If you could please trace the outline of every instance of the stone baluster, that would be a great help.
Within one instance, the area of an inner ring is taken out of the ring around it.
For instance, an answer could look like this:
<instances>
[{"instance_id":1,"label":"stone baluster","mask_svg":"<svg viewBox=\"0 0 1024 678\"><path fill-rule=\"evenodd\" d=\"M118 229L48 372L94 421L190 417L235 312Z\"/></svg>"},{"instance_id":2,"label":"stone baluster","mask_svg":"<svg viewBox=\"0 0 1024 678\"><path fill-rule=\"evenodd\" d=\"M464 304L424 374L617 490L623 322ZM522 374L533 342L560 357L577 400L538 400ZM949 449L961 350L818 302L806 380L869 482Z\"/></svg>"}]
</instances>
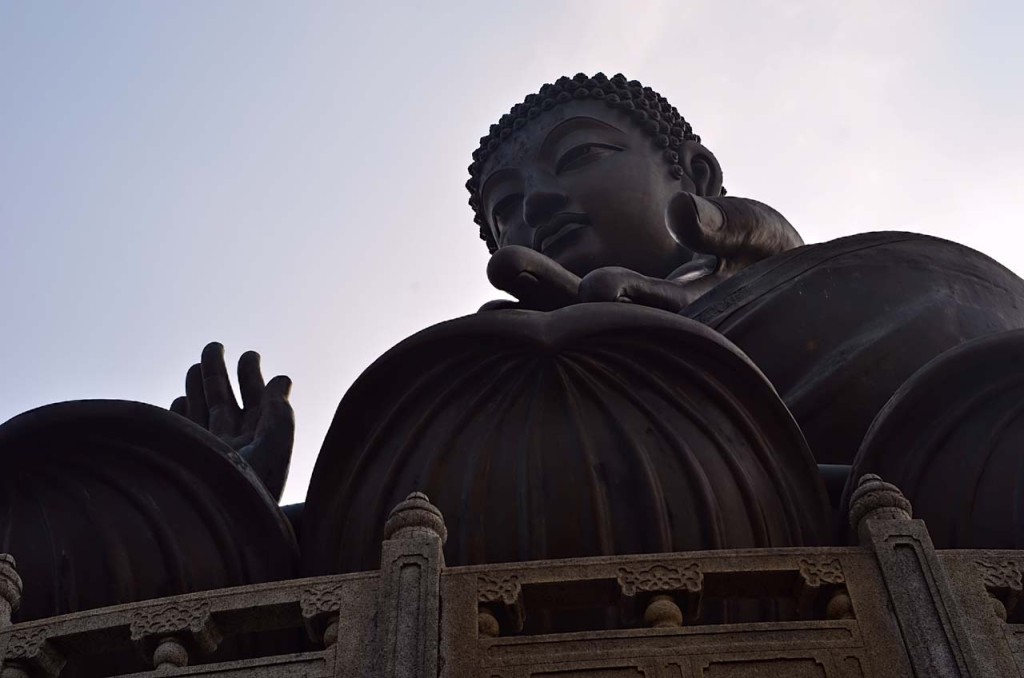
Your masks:
<instances>
[{"instance_id":1,"label":"stone baluster","mask_svg":"<svg viewBox=\"0 0 1024 678\"><path fill-rule=\"evenodd\" d=\"M214 653L222 639L222 635L212 616L210 602L201 600L190 600L158 603L136 609L132 614L129 625L130 637L138 646L143 656L148 658L156 669L178 668L187 666L194 655Z\"/></svg>"},{"instance_id":2,"label":"stone baluster","mask_svg":"<svg viewBox=\"0 0 1024 678\"><path fill-rule=\"evenodd\" d=\"M652 628L677 628L683 626L683 616L682 611L671 595L661 594L652 597L645 610L643 617L645 625Z\"/></svg>"},{"instance_id":3,"label":"stone baluster","mask_svg":"<svg viewBox=\"0 0 1024 678\"><path fill-rule=\"evenodd\" d=\"M934 678L980 677L991 675L978 666L947 575L938 558L923 520L913 520L911 503L897 487L872 474L861 477L851 497L849 520L862 546L870 546L875 554L914 674Z\"/></svg>"},{"instance_id":4,"label":"stone baluster","mask_svg":"<svg viewBox=\"0 0 1024 678\"><path fill-rule=\"evenodd\" d=\"M438 649L440 616L440 576L444 563L442 548L447 536L442 514L423 493L413 492L391 512L385 526L381 563L380 605L378 632L380 671L385 678L435 678L439 672Z\"/></svg>"},{"instance_id":5,"label":"stone baluster","mask_svg":"<svg viewBox=\"0 0 1024 678\"><path fill-rule=\"evenodd\" d=\"M23 588L22 581L16 569L16 562L11 554L0 554L0 629L10 626L12 614L17 611L20 606Z\"/></svg>"},{"instance_id":6,"label":"stone baluster","mask_svg":"<svg viewBox=\"0 0 1024 678\"><path fill-rule=\"evenodd\" d=\"M22 581L16 570L16 563L14 557L9 554L0 554L0 632L11 626L11 616L20 606L23 588ZM28 674L17 662L9 662L5 660L0 662L3 668L0 672L0 678L27 678ZM5 659L9 639L9 635L5 634L0 642L0 660Z\"/></svg>"},{"instance_id":7,"label":"stone baluster","mask_svg":"<svg viewBox=\"0 0 1024 678\"><path fill-rule=\"evenodd\" d=\"M325 649L330 649L336 645L338 638L341 611L344 605L345 597L347 593L345 584L341 582L316 584L304 589L300 599L302 613L308 633L311 639L321 642Z\"/></svg>"},{"instance_id":8,"label":"stone baluster","mask_svg":"<svg viewBox=\"0 0 1024 678\"><path fill-rule=\"evenodd\" d=\"M691 623L700 618L704 584L703 574L698 562L689 563L657 564L645 569L626 567L619 568L617 581L624 601L624 609L631 609L639 594L650 594L643 611L643 623L650 628L678 628L684 624L684 619ZM685 601L687 610L685 616L679 601Z\"/></svg>"}]
</instances>

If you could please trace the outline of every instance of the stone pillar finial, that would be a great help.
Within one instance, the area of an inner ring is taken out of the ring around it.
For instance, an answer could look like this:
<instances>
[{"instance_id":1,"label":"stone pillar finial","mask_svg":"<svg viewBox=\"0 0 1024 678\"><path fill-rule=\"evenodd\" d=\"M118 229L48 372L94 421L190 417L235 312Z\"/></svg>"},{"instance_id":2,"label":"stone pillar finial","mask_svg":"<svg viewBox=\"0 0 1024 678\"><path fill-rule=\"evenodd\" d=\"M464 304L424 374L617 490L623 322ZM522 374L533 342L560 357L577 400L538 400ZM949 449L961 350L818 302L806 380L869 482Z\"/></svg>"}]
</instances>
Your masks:
<instances>
[{"instance_id":1,"label":"stone pillar finial","mask_svg":"<svg viewBox=\"0 0 1024 678\"><path fill-rule=\"evenodd\" d=\"M895 485L884 481L876 474L864 474L860 479L850 499L849 519L850 525L859 535L867 520L910 520L912 516L912 508L910 502Z\"/></svg>"},{"instance_id":2,"label":"stone pillar finial","mask_svg":"<svg viewBox=\"0 0 1024 678\"><path fill-rule=\"evenodd\" d=\"M370 671L385 678L435 678L440 674L439 653L440 631L440 592L441 572L444 566L443 547L447 534L442 514L423 493L413 492L393 509L385 525L381 556L377 650L372 653L382 661L381 671Z\"/></svg>"},{"instance_id":3,"label":"stone pillar finial","mask_svg":"<svg viewBox=\"0 0 1024 678\"><path fill-rule=\"evenodd\" d=\"M0 553L0 627L10 624L12 614L17 611L20 606L23 588L23 583L17 571L15 558L10 554Z\"/></svg>"},{"instance_id":4,"label":"stone pillar finial","mask_svg":"<svg viewBox=\"0 0 1024 678\"><path fill-rule=\"evenodd\" d=\"M384 534L384 539L407 539L419 536L436 536L444 544L447 538L447 531L442 513L437 507L430 503L429 499L423 492L413 492L392 510L385 525Z\"/></svg>"}]
</instances>

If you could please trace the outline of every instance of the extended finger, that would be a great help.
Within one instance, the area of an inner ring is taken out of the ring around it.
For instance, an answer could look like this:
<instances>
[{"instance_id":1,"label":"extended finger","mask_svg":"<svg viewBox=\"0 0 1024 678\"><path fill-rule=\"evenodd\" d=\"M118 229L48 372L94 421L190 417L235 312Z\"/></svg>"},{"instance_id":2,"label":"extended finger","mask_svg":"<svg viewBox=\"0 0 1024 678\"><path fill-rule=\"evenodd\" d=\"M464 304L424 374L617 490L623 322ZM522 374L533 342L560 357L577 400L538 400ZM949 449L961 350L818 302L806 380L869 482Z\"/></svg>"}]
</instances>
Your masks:
<instances>
[{"instance_id":1,"label":"extended finger","mask_svg":"<svg viewBox=\"0 0 1024 678\"><path fill-rule=\"evenodd\" d=\"M536 251L520 246L507 246L500 249L492 256L487 269L488 278L495 287L512 295L528 307L539 310L553 310L576 302L580 279L553 260Z\"/></svg>"},{"instance_id":2,"label":"extended finger","mask_svg":"<svg viewBox=\"0 0 1024 678\"><path fill-rule=\"evenodd\" d=\"M238 360L238 374L239 388L242 401L242 405L245 410L258 409L265 385L260 368L260 354L254 351L247 351Z\"/></svg>"},{"instance_id":3,"label":"extended finger","mask_svg":"<svg viewBox=\"0 0 1024 678\"><path fill-rule=\"evenodd\" d=\"M209 430L216 435L232 434L236 424L239 409L233 394L224 359L224 348L219 342L212 342L204 348L201 359L203 387L209 412Z\"/></svg>"},{"instance_id":4,"label":"extended finger","mask_svg":"<svg viewBox=\"0 0 1024 678\"><path fill-rule=\"evenodd\" d=\"M582 302L627 302L673 312L677 312L690 301L685 285L660 279L654 279L625 268L609 267L595 270L583 278L580 285L579 296Z\"/></svg>"},{"instance_id":5,"label":"extended finger","mask_svg":"<svg viewBox=\"0 0 1024 678\"><path fill-rule=\"evenodd\" d=\"M250 448L247 460L270 492L276 499L280 498L288 473L295 431L294 413L288 399L292 383L287 376L276 376L265 386L261 408L261 415L254 442Z\"/></svg>"},{"instance_id":6,"label":"extended finger","mask_svg":"<svg viewBox=\"0 0 1024 678\"><path fill-rule=\"evenodd\" d=\"M186 375L186 395L188 402L188 418L204 428L208 428L209 413L203 385L202 367L198 363L191 366Z\"/></svg>"},{"instance_id":7,"label":"extended finger","mask_svg":"<svg viewBox=\"0 0 1024 678\"><path fill-rule=\"evenodd\" d=\"M188 417L188 400L186 396L180 396L175 398L170 407L170 411L185 417Z\"/></svg>"}]
</instances>

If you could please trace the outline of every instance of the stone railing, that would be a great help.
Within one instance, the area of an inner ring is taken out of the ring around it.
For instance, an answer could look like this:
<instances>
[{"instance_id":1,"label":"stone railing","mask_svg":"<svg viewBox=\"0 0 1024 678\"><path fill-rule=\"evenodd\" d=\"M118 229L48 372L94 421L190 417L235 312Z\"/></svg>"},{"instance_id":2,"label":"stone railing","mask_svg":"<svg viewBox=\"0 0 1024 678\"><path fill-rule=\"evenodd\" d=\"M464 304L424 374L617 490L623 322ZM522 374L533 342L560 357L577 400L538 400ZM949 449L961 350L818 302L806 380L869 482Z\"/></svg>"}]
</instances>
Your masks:
<instances>
[{"instance_id":1,"label":"stone railing","mask_svg":"<svg viewBox=\"0 0 1024 678\"><path fill-rule=\"evenodd\" d=\"M851 503L851 525L858 537L859 546L719 551L596 558L445 568L443 558L445 527L441 514L422 494L413 494L393 511L386 526L380 571L219 590L84 612L10 626L10 612L20 603L20 582L11 557L0 557L0 648L4 661L1 678L68 675L87 676L349 676L481 678L753 678L962 676L993 677L1024 675L1024 605L1020 605L1024 551L935 551L923 522L911 518L909 504L896 488L871 475L863 477ZM287 643L257 641L292 632Z\"/></svg>"}]
</instances>

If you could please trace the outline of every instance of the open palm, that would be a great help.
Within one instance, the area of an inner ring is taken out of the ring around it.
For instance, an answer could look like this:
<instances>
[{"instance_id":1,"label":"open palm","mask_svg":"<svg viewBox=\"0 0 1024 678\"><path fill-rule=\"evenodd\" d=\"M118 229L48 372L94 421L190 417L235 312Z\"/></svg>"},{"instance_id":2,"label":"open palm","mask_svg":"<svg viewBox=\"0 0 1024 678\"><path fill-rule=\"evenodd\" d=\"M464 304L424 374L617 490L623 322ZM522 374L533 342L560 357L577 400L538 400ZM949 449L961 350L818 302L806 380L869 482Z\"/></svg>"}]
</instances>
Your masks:
<instances>
[{"instance_id":1,"label":"open palm","mask_svg":"<svg viewBox=\"0 0 1024 678\"><path fill-rule=\"evenodd\" d=\"M294 414L288 399L292 381L286 376L277 376L264 385L258 352L248 351L241 356L238 363L238 378L242 407L238 405L229 380L224 357L224 347L215 341L204 348L200 361L189 369L186 376L185 395L174 400L170 409L208 430L236 450L254 470L275 499L279 500L287 477L294 437Z\"/></svg>"}]
</instances>

